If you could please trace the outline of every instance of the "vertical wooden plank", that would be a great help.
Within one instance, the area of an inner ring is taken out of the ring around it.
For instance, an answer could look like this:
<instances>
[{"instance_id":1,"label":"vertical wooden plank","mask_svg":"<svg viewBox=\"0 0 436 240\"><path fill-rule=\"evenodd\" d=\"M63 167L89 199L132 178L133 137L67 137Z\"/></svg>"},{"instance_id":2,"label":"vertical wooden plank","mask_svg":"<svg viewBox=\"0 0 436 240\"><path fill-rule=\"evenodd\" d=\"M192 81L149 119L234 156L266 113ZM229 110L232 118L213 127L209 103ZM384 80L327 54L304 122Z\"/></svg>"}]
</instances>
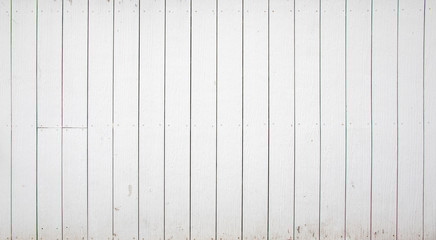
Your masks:
<instances>
[{"instance_id":1,"label":"vertical wooden plank","mask_svg":"<svg viewBox=\"0 0 436 240\"><path fill-rule=\"evenodd\" d=\"M436 1L432 0L426 0L425 17L425 70L424 89L425 129L424 136L425 146L424 159L425 163L424 168L424 233L424 239L428 240L436 238L436 190L433 185L436 181L436 151L434 147L436 144L436 105L434 102L436 91L436 68L434 67L436 64L436 16L435 12L436 8Z\"/></svg>"},{"instance_id":2,"label":"vertical wooden plank","mask_svg":"<svg viewBox=\"0 0 436 240\"><path fill-rule=\"evenodd\" d=\"M88 3L86 0L80 1L64 1L63 44L63 127L63 174L63 238L74 239L82 239L87 238L87 128L87 55L88 51L87 47Z\"/></svg>"},{"instance_id":3,"label":"vertical wooden plank","mask_svg":"<svg viewBox=\"0 0 436 240\"><path fill-rule=\"evenodd\" d=\"M319 1L311 0L313 1L296 1L295 6L296 10L295 23L295 117L296 124L295 133L295 231L295 239L318 239L319 235L319 182L320 160L320 141L319 118L319 5Z\"/></svg>"},{"instance_id":4,"label":"vertical wooden plank","mask_svg":"<svg viewBox=\"0 0 436 240\"><path fill-rule=\"evenodd\" d=\"M269 239L291 239L293 235L293 198L294 186L293 182L294 178L294 113L294 64L293 60L294 52L294 37L293 33L294 27L294 7L293 2L281 0L272 0L270 3L270 154L269 205Z\"/></svg>"},{"instance_id":5,"label":"vertical wooden plank","mask_svg":"<svg viewBox=\"0 0 436 240\"><path fill-rule=\"evenodd\" d=\"M88 148L88 168L89 166L88 175L88 231L89 239L112 239L112 166L111 141L112 137L110 125L106 127L96 123L101 123L106 119L95 119L94 120L90 110L90 116L89 120L90 126L88 138L89 143ZM102 107L107 107L99 100L94 102L90 96L89 109L94 109L99 105ZM91 73L90 75L90 92L98 90L93 86L91 84ZM104 92L100 93L101 99L110 98ZM97 81L99 79L93 79Z\"/></svg>"},{"instance_id":6,"label":"vertical wooden plank","mask_svg":"<svg viewBox=\"0 0 436 240\"><path fill-rule=\"evenodd\" d=\"M345 142L345 1L328 0L321 3L321 34L320 38L321 44L321 72L321 141L321 181L320 212L320 239L343 239L345 231Z\"/></svg>"},{"instance_id":7,"label":"vertical wooden plank","mask_svg":"<svg viewBox=\"0 0 436 240\"><path fill-rule=\"evenodd\" d=\"M401 0L399 3L398 62L398 119L399 123L398 136L398 234L398 240L415 239L419 240L423 238L423 146L423 39L423 30L424 26L423 21L423 13L424 1Z\"/></svg>"},{"instance_id":8,"label":"vertical wooden plank","mask_svg":"<svg viewBox=\"0 0 436 240\"><path fill-rule=\"evenodd\" d=\"M13 17L12 22L12 122L13 125L12 130L12 238L25 239L37 238L36 233L36 102L36 1L16 1L12 6Z\"/></svg>"},{"instance_id":9,"label":"vertical wooden plank","mask_svg":"<svg viewBox=\"0 0 436 240\"><path fill-rule=\"evenodd\" d=\"M87 170L87 149L86 139L87 133L85 128L65 128L63 131L63 229L63 239L87 239Z\"/></svg>"},{"instance_id":10,"label":"vertical wooden plank","mask_svg":"<svg viewBox=\"0 0 436 240\"><path fill-rule=\"evenodd\" d=\"M11 238L11 54L11 1L5 0L0 1L0 52L4 53L0 57L0 109L2 109L0 112L0 155L1 159L0 164L0 234L0 239L7 239Z\"/></svg>"},{"instance_id":11,"label":"vertical wooden plank","mask_svg":"<svg viewBox=\"0 0 436 240\"><path fill-rule=\"evenodd\" d=\"M61 113L62 105L61 94L62 96L62 71L61 67L62 63L62 1L57 2L46 0L38 1L38 7L37 58L37 119L38 125L37 156L37 216L38 238L47 239L58 239L62 238L62 153L61 146L62 136L61 125L62 117Z\"/></svg>"},{"instance_id":12,"label":"vertical wooden plank","mask_svg":"<svg viewBox=\"0 0 436 240\"><path fill-rule=\"evenodd\" d=\"M397 159L397 60L397 0L385 1L377 0L373 2L373 45L372 50L373 54L372 61L372 84L373 96L372 100L373 110L373 153L372 206L372 239L396 239L396 189Z\"/></svg>"},{"instance_id":13,"label":"vertical wooden plank","mask_svg":"<svg viewBox=\"0 0 436 240\"><path fill-rule=\"evenodd\" d=\"M37 114L38 122L38 127L52 128L55 127L61 127L61 118L62 102L61 98L62 92L62 32L62 1L40 0L38 3L38 22L37 61L37 98L38 110Z\"/></svg>"},{"instance_id":14,"label":"vertical wooden plank","mask_svg":"<svg viewBox=\"0 0 436 240\"><path fill-rule=\"evenodd\" d=\"M64 1L63 40L63 127L86 127L87 121L87 49L88 0L79 0L77 1Z\"/></svg>"},{"instance_id":15,"label":"vertical wooden plank","mask_svg":"<svg viewBox=\"0 0 436 240\"><path fill-rule=\"evenodd\" d=\"M191 159L191 239L215 239L215 222L216 164L216 40L216 0L193 0L192 5L192 118L192 136Z\"/></svg>"},{"instance_id":16,"label":"vertical wooden plank","mask_svg":"<svg viewBox=\"0 0 436 240\"><path fill-rule=\"evenodd\" d=\"M244 114L243 155L243 239L261 239L267 237L268 207L269 135L269 70L268 66L269 56L268 36L269 32L268 15L268 1L246 0L244 3L244 44L243 48L244 54L244 68L243 72L244 76L243 97Z\"/></svg>"},{"instance_id":17,"label":"vertical wooden plank","mask_svg":"<svg viewBox=\"0 0 436 240\"><path fill-rule=\"evenodd\" d=\"M89 77L88 110L89 114L88 145L88 202L88 231L89 239L112 239L112 203L112 171L113 167L112 156L112 113L113 72L113 2L102 0L101 1L89 1Z\"/></svg>"},{"instance_id":18,"label":"vertical wooden plank","mask_svg":"<svg viewBox=\"0 0 436 240\"><path fill-rule=\"evenodd\" d=\"M190 143L190 71L190 1L167 0L166 5L167 9L166 18L166 80L165 119L166 128L165 137L165 239L189 239L190 235Z\"/></svg>"},{"instance_id":19,"label":"vertical wooden plank","mask_svg":"<svg viewBox=\"0 0 436 240\"><path fill-rule=\"evenodd\" d=\"M138 238L138 92L138 64L139 54L138 50L139 32L139 14L138 1L118 2L115 5L114 40L114 144L114 174L113 178L114 184L114 237L117 239L127 239Z\"/></svg>"},{"instance_id":20,"label":"vertical wooden plank","mask_svg":"<svg viewBox=\"0 0 436 240\"><path fill-rule=\"evenodd\" d=\"M155 1L149 0L141 2L140 25L140 120L139 176L140 178L139 187L139 212L140 216L139 223L139 239L164 239L164 130L164 32L165 0Z\"/></svg>"},{"instance_id":21,"label":"vertical wooden plank","mask_svg":"<svg viewBox=\"0 0 436 240\"><path fill-rule=\"evenodd\" d=\"M217 117L218 121L217 144L217 239L225 239L234 240L241 239L241 235L242 171L242 12L242 1L224 0L218 0L218 33L217 46L218 50L217 61Z\"/></svg>"},{"instance_id":22,"label":"vertical wooden plank","mask_svg":"<svg viewBox=\"0 0 436 240\"><path fill-rule=\"evenodd\" d=\"M61 197L62 193L61 178L62 180L61 171L61 138L61 128L40 128L38 130L38 150L37 154L38 162L38 169L37 173L38 179L38 193L37 191L38 203L37 209L38 217L37 221L38 229L38 239L62 239L62 203Z\"/></svg>"},{"instance_id":23,"label":"vertical wooden plank","mask_svg":"<svg viewBox=\"0 0 436 240\"><path fill-rule=\"evenodd\" d=\"M362 1L350 0L347 3L347 64L346 86L347 122L347 154L346 159L347 163L346 176L346 236L349 240L370 238L371 172L372 152L371 144L371 75L371 0Z\"/></svg>"}]
</instances>

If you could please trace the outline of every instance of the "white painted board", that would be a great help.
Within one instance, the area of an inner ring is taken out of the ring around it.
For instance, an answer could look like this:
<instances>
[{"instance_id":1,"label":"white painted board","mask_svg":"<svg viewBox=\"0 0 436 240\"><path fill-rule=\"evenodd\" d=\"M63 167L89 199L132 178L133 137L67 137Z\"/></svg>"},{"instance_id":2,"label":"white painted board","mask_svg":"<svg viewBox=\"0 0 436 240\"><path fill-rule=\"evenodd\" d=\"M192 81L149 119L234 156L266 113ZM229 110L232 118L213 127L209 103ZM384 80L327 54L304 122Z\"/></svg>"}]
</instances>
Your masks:
<instances>
[{"instance_id":1,"label":"white painted board","mask_svg":"<svg viewBox=\"0 0 436 240\"><path fill-rule=\"evenodd\" d=\"M294 57L294 7L293 2L282 0L274 0L270 2L270 30L269 34L270 48L269 54L270 68L270 150L270 155L269 164L270 168L269 189L269 239L290 239L293 235L293 212L294 174Z\"/></svg>"},{"instance_id":2,"label":"white painted board","mask_svg":"<svg viewBox=\"0 0 436 240\"><path fill-rule=\"evenodd\" d=\"M119 239L129 239L138 238L138 170L138 91L138 58L139 60L138 44L139 12L138 1L119 1L115 3L114 14L114 94L113 99L114 103L113 110L114 124L113 147L114 171L113 175L114 219L114 238Z\"/></svg>"},{"instance_id":3,"label":"white painted board","mask_svg":"<svg viewBox=\"0 0 436 240\"><path fill-rule=\"evenodd\" d=\"M319 179L320 165L320 131L319 122L320 118L319 103L319 85L320 81L319 76L319 1L296 1L295 6L295 119L295 198L294 239L319 239L319 188L320 183Z\"/></svg>"},{"instance_id":4,"label":"white painted board","mask_svg":"<svg viewBox=\"0 0 436 240\"><path fill-rule=\"evenodd\" d=\"M242 216L242 1L224 0L218 1L217 40L217 115L218 122L217 137L217 187L217 200L216 204L217 210L217 239L227 239L234 240L241 239L242 228L241 224Z\"/></svg>"},{"instance_id":5,"label":"white painted board","mask_svg":"<svg viewBox=\"0 0 436 240\"><path fill-rule=\"evenodd\" d=\"M434 100L436 91L436 70L435 66L436 62L436 16L435 12L436 8L436 2L433 0L427 0L425 10L425 38L424 81L424 117L425 121L424 146L424 215L424 229L423 238L428 240L436 238L436 190L433 183L436 182L436 151L434 147L436 143L436 105Z\"/></svg>"},{"instance_id":6,"label":"white painted board","mask_svg":"<svg viewBox=\"0 0 436 240\"><path fill-rule=\"evenodd\" d=\"M189 239L190 235L191 217L190 213L191 207L190 195L191 191L191 181L190 177L191 169L191 79L191 56L191 50L190 46L191 37L190 26L191 10L190 1L166 0L166 30L165 47L166 49L165 62L165 169L165 239Z\"/></svg>"},{"instance_id":7,"label":"white painted board","mask_svg":"<svg viewBox=\"0 0 436 240\"><path fill-rule=\"evenodd\" d=\"M88 2L84 0L80 1L64 1L63 14L63 59L62 110L63 130L62 134L63 180L63 239L87 239L88 217L88 209L87 205L88 193L87 148L87 96L88 38L87 34L88 28Z\"/></svg>"},{"instance_id":8,"label":"white painted board","mask_svg":"<svg viewBox=\"0 0 436 240\"><path fill-rule=\"evenodd\" d=\"M38 146L37 157L38 161L37 180L37 185L38 189L37 196L38 201L37 210L38 239L62 239L62 152L61 145L62 137L60 128L38 128Z\"/></svg>"},{"instance_id":9,"label":"white painted board","mask_svg":"<svg viewBox=\"0 0 436 240\"><path fill-rule=\"evenodd\" d=\"M371 139L372 135L371 116L371 25L371 1L367 0L363 1L357 1L353 0L347 2L347 38L346 46L347 56L346 69L347 73L346 78L346 106L347 132L346 179L346 238L351 240L358 239L370 239L371 191L371 173L372 153Z\"/></svg>"},{"instance_id":10,"label":"white painted board","mask_svg":"<svg viewBox=\"0 0 436 240\"><path fill-rule=\"evenodd\" d=\"M216 201L216 109L216 18L216 0L193 0L192 5L192 106L192 121L191 125L192 129L191 152L191 239L215 239Z\"/></svg>"},{"instance_id":11,"label":"white painted board","mask_svg":"<svg viewBox=\"0 0 436 240\"><path fill-rule=\"evenodd\" d=\"M61 114L62 110L62 56L63 52L62 45L62 17L62 1L41 0L38 1L37 32L37 102L38 106L37 115L38 127L48 127L53 128L62 126L62 118Z\"/></svg>"},{"instance_id":12,"label":"white painted board","mask_svg":"<svg viewBox=\"0 0 436 240\"><path fill-rule=\"evenodd\" d=\"M163 239L164 229L164 31L165 9L164 0L156 1L141 1L140 8L140 87L139 99L140 101L139 119L140 123L139 138L139 239Z\"/></svg>"},{"instance_id":13,"label":"white painted board","mask_svg":"<svg viewBox=\"0 0 436 240\"><path fill-rule=\"evenodd\" d=\"M62 91L63 95L62 101L63 127L87 127L87 92L88 42L88 0L77 0L75 1L64 1L63 18L63 87Z\"/></svg>"},{"instance_id":14,"label":"white painted board","mask_svg":"<svg viewBox=\"0 0 436 240\"><path fill-rule=\"evenodd\" d=\"M62 136L63 138L62 156L63 160L63 215L63 239L87 239L88 216L87 213L87 185L88 181L87 174L87 129L83 128L64 128Z\"/></svg>"},{"instance_id":15,"label":"white painted board","mask_svg":"<svg viewBox=\"0 0 436 240\"><path fill-rule=\"evenodd\" d=\"M397 12L397 1L373 1L373 35L372 40L373 44L372 51L372 89L373 141L372 189L372 239L395 239L396 233L396 223L397 163Z\"/></svg>"},{"instance_id":16,"label":"white painted board","mask_svg":"<svg viewBox=\"0 0 436 240\"><path fill-rule=\"evenodd\" d=\"M320 201L320 239L343 239L345 232L345 150L346 146L345 139L345 1L330 0L321 2L321 32L320 40L321 47L320 51L321 59L320 71L321 77L320 95L321 103L321 142Z\"/></svg>"},{"instance_id":17,"label":"white painted board","mask_svg":"<svg viewBox=\"0 0 436 240\"><path fill-rule=\"evenodd\" d=\"M36 213L36 136L36 38L36 1L16 1L12 6L12 63L12 144L12 238L22 238L24 239L37 238Z\"/></svg>"},{"instance_id":18,"label":"white painted board","mask_svg":"<svg viewBox=\"0 0 436 240\"><path fill-rule=\"evenodd\" d=\"M62 143L62 46L62 2L44 0L38 1L37 30L37 126L38 124L37 148L37 220L38 238L49 239L62 238L62 151L61 147Z\"/></svg>"},{"instance_id":19,"label":"white painted board","mask_svg":"<svg viewBox=\"0 0 436 240\"><path fill-rule=\"evenodd\" d=\"M268 1L264 0L259 1L255 0L244 0L244 20L243 32L244 36L243 47L243 111L243 175L243 226L242 239L261 239L267 237L268 225L268 199L269 143L269 85L268 50L269 46L268 39Z\"/></svg>"},{"instance_id":20,"label":"white painted board","mask_svg":"<svg viewBox=\"0 0 436 240\"><path fill-rule=\"evenodd\" d=\"M3 0L0 3L0 51L2 54L0 57L0 110L0 138L0 195L0 239L11 238L11 162L11 101L11 20L11 1Z\"/></svg>"},{"instance_id":21,"label":"white painted board","mask_svg":"<svg viewBox=\"0 0 436 240\"><path fill-rule=\"evenodd\" d=\"M37 30L37 126L38 124L37 149L37 222L38 238L47 239L57 239L62 238L62 164L62 108L62 2L57 2L45 0L38 1Z\"/></svg>"},{"instance_id":22,"label":"white painted board","mask_svg":"<svg viewBox=\"0 0 436 240\"><path fill-rule=\"evenodd\" d=\"M413 239L419 240L423 238L423 185L424 176L423 163L424 159L423 144L423 76L423 59L424 1L420 1L400 0L399 6L398 59L398 153L398 214L397 218L398 236L398 240Z\"/></svg>"},{"instance_id":23,"label":"white painted board","mask_svg":"<svg viewBox=\"0 0 436 240\"><path fill-rule=\"evenodd\" d=\"M0 168L0 239L174 239L420 239L431 239L435 234L434 174L433 83L434 33L434 0L351 0L343 1L231 0L59 1L44 0L0 1Z\"/></svg>"},{"instance_id":24,"label":"white painted board","mask_svg":"<svg viewBox=\"0 0 436 240\"><path fill-rule=\"evenodd\" d=\"M89 1L89 33L88 96L88 127L89 125L88 134L88 235L89 239L112 239L113 216L112 179L113 162L112 153L113 136L112 125L113 107L112 103L113 97L113 1Z\"/></svg>"}]
</instances>

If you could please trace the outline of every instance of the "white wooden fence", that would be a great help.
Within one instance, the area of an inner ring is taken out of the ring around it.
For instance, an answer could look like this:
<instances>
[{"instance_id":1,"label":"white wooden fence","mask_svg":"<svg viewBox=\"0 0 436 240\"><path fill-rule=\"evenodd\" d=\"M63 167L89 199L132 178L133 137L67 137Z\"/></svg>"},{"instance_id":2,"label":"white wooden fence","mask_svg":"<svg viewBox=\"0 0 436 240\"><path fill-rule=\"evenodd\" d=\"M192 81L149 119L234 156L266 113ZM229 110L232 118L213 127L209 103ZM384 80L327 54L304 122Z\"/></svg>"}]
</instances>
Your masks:
<instances>
[{"instance_id":1,"label":"white wooden fence","mask_svg":"<svg viewBox=\"0 0 436 240\"><path fill-rule=\"evenodd\" d=\"M0 239L49 239L224 240L287 239L360 240L365 239L436 240L436 0L0 0Z\"/></svg>"}]
</instances>

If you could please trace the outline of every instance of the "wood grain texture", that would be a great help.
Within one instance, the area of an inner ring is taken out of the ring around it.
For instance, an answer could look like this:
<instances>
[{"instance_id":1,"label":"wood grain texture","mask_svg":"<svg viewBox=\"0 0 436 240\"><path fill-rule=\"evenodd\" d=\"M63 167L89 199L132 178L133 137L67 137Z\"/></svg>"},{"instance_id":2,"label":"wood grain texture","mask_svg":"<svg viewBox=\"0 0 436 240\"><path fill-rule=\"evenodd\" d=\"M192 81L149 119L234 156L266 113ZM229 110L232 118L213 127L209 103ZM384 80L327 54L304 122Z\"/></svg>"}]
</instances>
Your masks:
<instances>
[{"instance_id":1,"label":"wood grain texture","mask_svg":"<svg viewBox=\"0 0 436 240\"><path fill-rule=\"evenodd\" d=\"M38 238L49 239L62 238L62 209L63 202L62 195L62 183L63 179L62 172L63 163L62 154L62 70L62 59L63 49L62 45L63 11L62 1L57 2L49 0L38 1L37 36L37 124L38 129L37 134L37 186L38 190L37 195L37 222Z\"/></svg>"},{"instance_id":2,"label":"wood grain texture","mask_svg":"<svg viewBox=\"0 0 436 240\"><path fill-rule=\"evenodd\" d=\"M269 125L270 131L270 153L269 164L270 168L269 181L269 239L290 239L293 235L293 222L294 162L294 65L293 57L294 53L294 34L293 30L294 26L294 7L292 2L281 0L270 1L269 40L270 49L269 54L270 68L269 72L270 80L270 121Z\"/></svg>"},{"instance_id":3,"label":"wood grain texture","mask_svg":"<svg viewBox=\"0 0 436 240\"><path fill-rule=\"evenodd\" d=\"M88 48L88 1L83 0L81 1L64 1L63 10L63 31L62 102L62 124L63 128L62 133L63 183L62 187L63 191L63 239L84 239L88 237L88 159L88 141L87 137L88 111Z\"/></svg>"},{"instance_id":4,"label":"wood grain texture","mask_svg":"<svg viewBox=\"0 0 436 240\"><path fill-rule=\"evenodd\" d=\"M244 79L243 92L243 123L244 127L243 138L243 214L243 239L261 239L267 237L268 226L268 188L269 154L269 103L268 42L268 1L264 0L259 1L255 0L244 0L244 39L243 46L244 56L243 75Z\"/></svg>"},{"instance_id":5,"label":"wood grain texture","mask_svg":"<svg viewBox=\"0 0 436 240\"><path fill-rule=\"evenodd\" d=\"M89 124L88 135L88 212L88 235L90 239L111 239L113 232L113 217L112 219L113 205L112 190L113 184L112 180L113 160L112 155L113 147L112 143L113 139L112 124L113 110L112 106L113 100L113 1L90 1L89 6L89 36L88 91L89 100L88 105L89 116L88 117Z\"/></svg>"},{"instance_id":6,"label":"wood grain texture","mask_svg":"<svg viewBox=\"0 0 436 240\"><path fill-rule=\"evenodd\" d=\"M424 63L424 125L425 129L424 136L424 214L424 233L423 237L425 240L436 238L436 191L432 183L436 181L436 151L434 147L436 140L436 105L434 104L434 100L436 92L436 69L433 67L436 63L436 24L436 13L435 15L436 3L434 0L426 0L425 17L425 41L424 52L425 56Z\"/></svg>"},{"instance_id":7,"label":"wood grain texture","mask_svg":"<svg viewBox=\"0 0 436 240\"><path fill-rule=\"evenodd\" d=\"M218 50L217 57L217 117L218 121L217 138L217 232L217 238L236 240L241 238L242 200L242 1L220 0L218 3L218 33L217 46Z\"/></svg>"},{"instance_id":8,"label":"wood grain texture","mask_svg":"<svg viewBox=\"0 0 436 240\"><path fill-rule=\"evenodd\" d=\"M372 113L371 64L372 54L371 36L372 32L371 23L371 1L367 0L363 1L347 1L347 58L346 93L347 97L346 101L347 121L347 154L346 159L347 163L346 176L346 231L347 239L353 240L370 239L371 205L371 181L372 149Z\"/></svg>"},{"instance_id":9,"label":"wood grain texture","mask_svg":"<svg viewBox=\"0 0 436 240\"><path fill-rule=\"evenodd\" d=\"M423 238L423 170L423 102L423 69L424 5L424 1L415 1L401 0L399 4L398 60L398 161L398 240L415 239L419 240Z\"/></svg>"},{"instance_id":10,"label":"wood grain texture","mask_svg":"<svg viewBox=\"0 0 436 240\"><path fill-rule=\"evenodd\" d=\"M373 1L373 35L372 40L373 44L372 55L372 83L373 121L372 125L373 131L373 154L372 177L372 239L396 239L396 214L397 204L396 200L397 188L397 125L397 12L397 1Z\"/></svg>"},{"instance_id":11,"label":"wood grain texture","mask_svg":"<svg viewBox=\"0 0 436 240\"><path fill-rule=\"evenodd\" d=\"M113 163L114 170L113 174L114 222L114 237L117 239L129 239L138 238L138 152L138 96L139 90L138 61L139 57L138 46L139 12L138 1L127 1L123 2L117 1L114 6L114 67L113 124Z\"/></svg>"},{"instance_id":12,"label":"wood grain texture","mask_svg":"<svg viewBox=\"0 0 436 240\"><path fill-rule=\"evenodd\" d=\"M321 35L320 39L321 43L321 74L321 141L321 177L320 216L320 239L339 239L344 238L345 228L345 154L346 150L345 121L345 25L345 1L323 1L321 4Z\"/></svg>"},{"instance_id":13,"label":"wood grain texture","mask_svg":"<svg viewBox=\"0 0 436 240\"><path fill-rule=\"evenodd\" d=\"M205 0L20 0L0 0L0 199L0 239L78 239L191 240L356 239L427 240L435 238L436 198L434 187L436 165L434 160L435 76L435 0Z\"/></svg>"},{"instance_id":14,"label":"wood grain texture","mask_svg":"<svg viewBox=\"0 0 436 240\"><path fill-rule=\"evenodd\" d=\"M87 129L79 128L74 129L66 128L63 131L62 151L63 163L63 225L63 239L87 239L88 235L87 229L88 227L88 203L87 186L88 182L87 169Z\"/></svg>"},{"instance_id":15,"label":"wood grain texture","mask_svg":"<svg viewBox=\"0 0 436 240\"><path fill-rule=\"evenodd\" d=\"M191 144L191 5L191 1L167 0L166 5L166 80L165 90L166 94L165 105L165 123L166 127L165 134L165 239L190 239L191 213Z\"/></svg>"},{"instance_id":16,"label":"wood grain texture","mask_svg":"<svg viewBox=\"0 0 436 240\"><path fill-rule=\"evenodd\" d=\"M71 128L80 127L82 128L87 127L87 110L88 56L88 2L87 0L82 0L78 1L65 1L63 8L63 76L62 102L63 126Z\"/></svg>"},{"instance_id":17,"label":"wood grain texture","mask_svg":"<svg viewBox=\"0 0 436 240\"><path fill-rule=\"evenodd\" d=\"M38 160L38 168L37 175L38 183L37 185L38 189L37 196L38 202L37 209L38 219L37 217L38 239L62 239L62 179L62 153L61 144L62 138L61 133L61 129L57 128L38 128L38 152L37 156Z\"/></svg>"},{"instance_id":18,"label":"wood grain texture","mask_svg":"<svg viewBox=\"0 0 436 240\"><path fill-rule=\"evenodd\" d=\"M216 177L216 88L217 84L216 73L216 0L193 0L192 5L192 96L192 121L191 125L192 129L191 154L191 239L215 239L215 233Z\"/></svg>"},{"instance_id":19,"label":"wood grain texture","mask_svg":"<svg viewBox=\"0 0 436 240\"><path fill-rule=\"evenodd\" d=\"M295 239L319 239L319 191L320 183L319 179L320 165L320 112L319 89L320 85L319 70L320 69L319 62L319 1L311 0L313 1L296 1L295 6L295 119L295 216L294 231Z\"/></svg>"},{"instance_id":20,"label":"wood grain texture","mask_svg":"<svg viewBox=\"0 0 436 240\"><path fill-rule=\"evenodd\" d=\"M36 182L36 147L36 141L37 137L36 124L36 48L37 10L36 1L22 1L18 2L14 2L12 6L13 17L12 26L12 125L12 206L12 238L22 238L24 239L37 238L37 217L36 213L37 205L36 197L37 193Z\"/></svg>"},{"instance_id":21,"label":"wood grain texture","mask_svg":"<svg viewBox=\"0 0 436 240\"><path fill-rule=\"evenodd\" d=\"M0 239L11 238L11 159L11 93L11 88L12 84L11 77L11 1L3 0L0 3L0 51L2 54L0 57L0 109L2 109L0 113L0 177L0 224Z\"/></svg>"},{"instance_id":22,"label":"wood grain texture","mask_svg":"<svg viewBox=\"0 0 436 240\"><path fill-rule=\"evenodd\" d=\"M165 0L156 1L150 0L141 2L140 25L140 108L139 117L140 121L139 144L139 232L139 239L164 239L164 109L164 44L165 28L164 24L165 20Z\"/></svg>"}]
</instances>

